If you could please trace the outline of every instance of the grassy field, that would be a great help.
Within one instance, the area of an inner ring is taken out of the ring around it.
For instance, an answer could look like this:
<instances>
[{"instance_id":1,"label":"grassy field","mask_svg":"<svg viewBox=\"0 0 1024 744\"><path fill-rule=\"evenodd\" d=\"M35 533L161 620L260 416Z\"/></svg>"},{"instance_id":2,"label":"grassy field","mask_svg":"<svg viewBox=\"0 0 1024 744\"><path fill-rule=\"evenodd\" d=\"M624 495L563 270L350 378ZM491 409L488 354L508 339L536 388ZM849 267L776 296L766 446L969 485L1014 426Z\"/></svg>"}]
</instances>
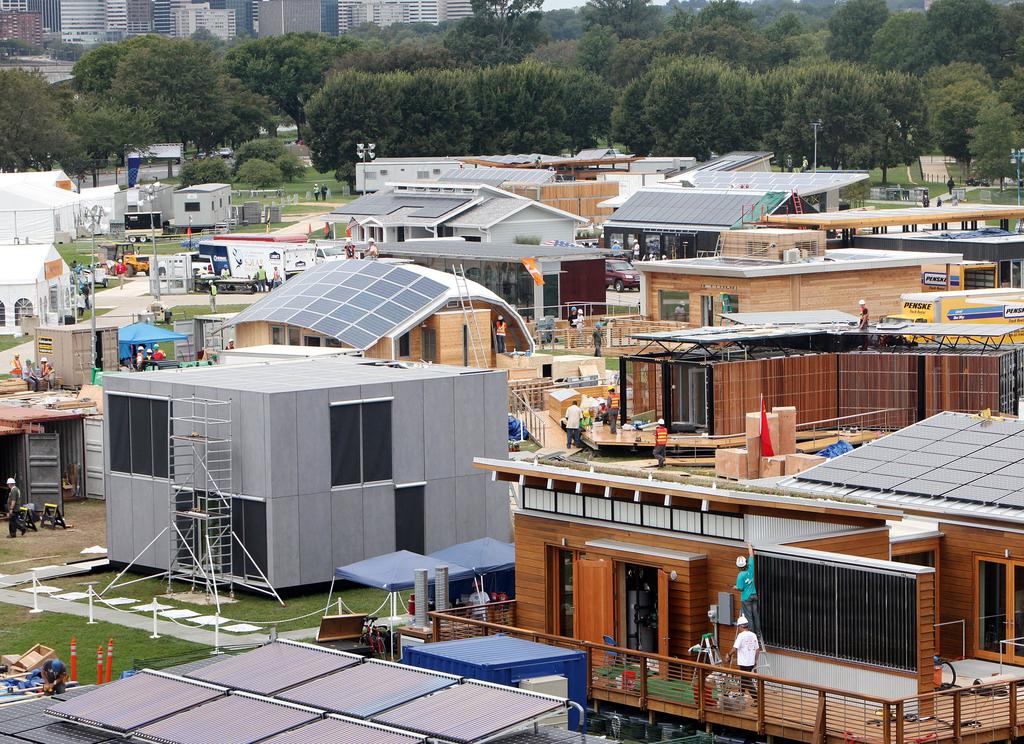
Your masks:
<instances>
[{"instance_id":1,"label":"grassy field","mask_svg":"<svg viewBox=\"0 0 1024 744\"><path fill-rule=\"evenodd\" d=\"M61 564L86 558L80 552L85 548L97 545L106 546L106 502L95 500L80 501L69 501L65 503L65 518L69 525L68 530L57 530L41 529L37 532L28 531L25 537L5 541L0 562L0 574L11 575L36 566Z\"/></svg>"},{"instance_id":2,"label":"grassy field","mask_svg":"<svg viewBox=\"0 0 1024 744\"><path fill-rule=\"evenodd\" d=\"M0 604L0 654L22 654L36 644L42 644L55 650L60 658L66 662L70 659L69 647L72 636L76 639L78 651L78 679L84 684L95 683L95 654L97 647L102 645L105 653L108 639L114 639L114 654L111 678L115 679L124 671L132 668L135 659L171 656L201 651L204 646L166 636L153 641L147 632L104 622L88 625L87 618L47 612L32 615L28 609L12 605Z\"/></svg>"},{"instance_id":3,"label":"grassy field","mask_svg":"<svg viewBox=\"0 0 1024 744\"><path fill-rule=\"evenodd\" d=\"M870 171L870 183L871 187L890 186L901 186L905 188L919 188L927 185L931 199L946 192L945 184L925 183L921 171L919 161L915 161L910 167L913 180L908 176L907 166L899 166L888 169L887 182L883 182L881 168L875 168ZM901 206L907 206L906 202L894 202Z\"/></svg>"},{"instance_id":4,"label":"grassy field","mask_svg":"<svg viewBox=\"0 0 1024 744\"><path fill-rule=\"evenodd\" d=\"M319 619L327 605L329 592L326 587L286 597L284 607L271 597L241 590L235 593L234 602L222 604L222 615L233 620L251 623L276 623L279 631L313 628L319 625ZM118 586L106 593L106 597L127 597L146 603L155 598L159 598L160 603L212 615L214 611L211 606L185 601L177 593L187 592L190 587L180 583L173 584L174 598L165 597L167 590L166 580L148 579L124 587ZM354 612L374 613L389 596L381 590L365 588L350 588L334 594L332 598L332 611L336 611L338 597ZM95 591L100 592L115 578L116 573L109 572L46 581L48 585L58 586L69 591L84 591L85 584L94 582ZM197 601L205 598L201 592L196 595ZM377 614L387 615L386 609ZM138 578L133 575L127 579Z\"/></svg>"}]
</instances>

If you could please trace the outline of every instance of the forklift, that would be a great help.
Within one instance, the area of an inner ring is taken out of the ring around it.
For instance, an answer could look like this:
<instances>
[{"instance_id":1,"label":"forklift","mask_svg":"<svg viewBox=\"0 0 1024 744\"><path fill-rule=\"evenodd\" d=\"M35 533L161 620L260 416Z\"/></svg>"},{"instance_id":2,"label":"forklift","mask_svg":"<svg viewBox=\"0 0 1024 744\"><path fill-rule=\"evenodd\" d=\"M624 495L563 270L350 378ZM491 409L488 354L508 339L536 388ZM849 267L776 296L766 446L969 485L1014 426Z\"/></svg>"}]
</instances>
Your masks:
<instances>
[{"instance_id":1,"label":"forklift","mask_svg":"<svg viewBox=\"0 0 1024 744\"><path fill-rule=\"evenodd\" d=\"M129 242L118 242L114 243L106 243L101 246L105 252L106 260L115 262L124 261L127 277L133 277L140 273L148 276L150 272L150 256L142 254L142 246Z\"/></svg>"}]
</instances>

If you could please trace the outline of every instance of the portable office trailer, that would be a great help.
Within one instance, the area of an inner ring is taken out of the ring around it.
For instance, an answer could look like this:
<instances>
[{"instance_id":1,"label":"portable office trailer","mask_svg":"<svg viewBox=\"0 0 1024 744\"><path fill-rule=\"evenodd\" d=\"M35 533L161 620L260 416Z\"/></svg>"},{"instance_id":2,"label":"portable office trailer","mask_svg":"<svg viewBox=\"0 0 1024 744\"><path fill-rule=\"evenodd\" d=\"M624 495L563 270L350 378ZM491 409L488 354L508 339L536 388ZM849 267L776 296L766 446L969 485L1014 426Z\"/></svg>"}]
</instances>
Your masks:
<instances>
[{"instance_id":1,"label":"portable office trailer","mask_svg":"<svg viewBox=\"0 0 1024 744\"><path fill-rule=\"evenodd\" d=\"M173 225L180 232L191 226L193 230L210 228L228 223L231 215L231 186L227 184L201 184L176 190L173 197Z\"/></svg>"},{"instance_id":2,"label":"portable office trailer","mask_svg":"<svg viewBox=\"0 0 1024 744\"><path fill-rule=\"evenodd\" d=\"M165 534L144 550L169 524L171 489L168 473L178 472L168 448L171 420L186 414L191 397L219 401L227 420L230 477L222 487L233 501L232 525L253 559L247 561L234 544L232 570L242 583L257 580L253 562L277 589L330 581L335 567L399 549L425 553L486 535L507 541L510 533L507 489L472 467L475 455L507 457L507 380L503 371L389 363L343 356L243 366L221 366L105 376L105 451L109 557L122 566L139 556L138 567L166 569L171 549ZM190 432L202 428L202 422L188 425Z\"/></svg>"},{"instance_id":3,"label":"portable office trailer","mask_svg":"<svg viewBox=\"0 0 1024 744\"><path fill-rule=\"evenodd\" d=\"M36 329L33 363L45 356L54 367L61 384L66 387L77 387L91 383L93 366L90 362L93 349L92 329L90 323L79 323L74 325L56 326L43 326ZM114 321L97 318L96 341L96 367L106 372L117 371L119 367L118 350L118 329Z\"/></svg>"}]
</instances>

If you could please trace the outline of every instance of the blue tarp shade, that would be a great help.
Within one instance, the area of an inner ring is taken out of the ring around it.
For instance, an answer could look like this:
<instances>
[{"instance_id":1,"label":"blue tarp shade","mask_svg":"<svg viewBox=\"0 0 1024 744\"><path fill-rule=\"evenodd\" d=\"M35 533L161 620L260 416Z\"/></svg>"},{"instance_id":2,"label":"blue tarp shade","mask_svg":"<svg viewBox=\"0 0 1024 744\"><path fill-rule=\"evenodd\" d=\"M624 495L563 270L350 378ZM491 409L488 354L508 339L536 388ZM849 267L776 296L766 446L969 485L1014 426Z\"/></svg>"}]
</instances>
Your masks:
<instances>
[{"instance_id":1,"label":"blue tarp shade","mask_svg":"<svg viewBox=\"0 0 1024 744\"><path fill-rule=\"evenodd\" d=\"M455 581L473 578L474 572L471 568L408 551L403 550L368 559L335 569L335 577L358 584L394 592L411 589L413 585L414 571L420 569L428 569L428 581L433 582L436 566L447 565L449 569L449 581Z\"/></svg>"},{"instance_id":2,"label":"blue tarp shade","mask_svg":"<svg viewBox=\"0 0 1024 744\"><path fill-rule=\"evenodd\" d=\"M140 322L120 328L118 332L119 352L119 358L124 359L131 355L131 345L139 345L149 346L155 343L179 341L188 339L186 335L178 333L149 324Z\"/></svg>"},{"instance_id":3,"label":"blue tarp shade","mask_svg":"<svg viewBox=\"0 0 1024 744\"><path fill-rule=\"evenodd\" d=\"M485 574L494 572L515 569L515 549L513 544L504 542L488 537L479 539L455 545L448 548L431 553L429 557L452 564L457 564L469 567L478 574Z\"/></svg>"}]
</instances>

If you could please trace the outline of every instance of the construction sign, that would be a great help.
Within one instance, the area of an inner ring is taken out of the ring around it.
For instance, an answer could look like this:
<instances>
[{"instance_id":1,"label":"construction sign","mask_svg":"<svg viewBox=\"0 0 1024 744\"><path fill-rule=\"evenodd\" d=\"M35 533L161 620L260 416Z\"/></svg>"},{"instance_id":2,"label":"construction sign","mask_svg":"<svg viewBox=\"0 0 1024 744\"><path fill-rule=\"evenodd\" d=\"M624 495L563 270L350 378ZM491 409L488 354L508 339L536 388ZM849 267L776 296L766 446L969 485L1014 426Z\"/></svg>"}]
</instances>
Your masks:
<instances>
[{"instance_id":1,"label":"construction sign","mask_svg":"<svg viewBox=\"0 0 1024 744\"><path fill-rule=\"evenodd\" d=\"M522 263L532 277L536 285L544 285L544 278L538 266L536 258L523 258Z\"/></svg>"}]
</instances>

